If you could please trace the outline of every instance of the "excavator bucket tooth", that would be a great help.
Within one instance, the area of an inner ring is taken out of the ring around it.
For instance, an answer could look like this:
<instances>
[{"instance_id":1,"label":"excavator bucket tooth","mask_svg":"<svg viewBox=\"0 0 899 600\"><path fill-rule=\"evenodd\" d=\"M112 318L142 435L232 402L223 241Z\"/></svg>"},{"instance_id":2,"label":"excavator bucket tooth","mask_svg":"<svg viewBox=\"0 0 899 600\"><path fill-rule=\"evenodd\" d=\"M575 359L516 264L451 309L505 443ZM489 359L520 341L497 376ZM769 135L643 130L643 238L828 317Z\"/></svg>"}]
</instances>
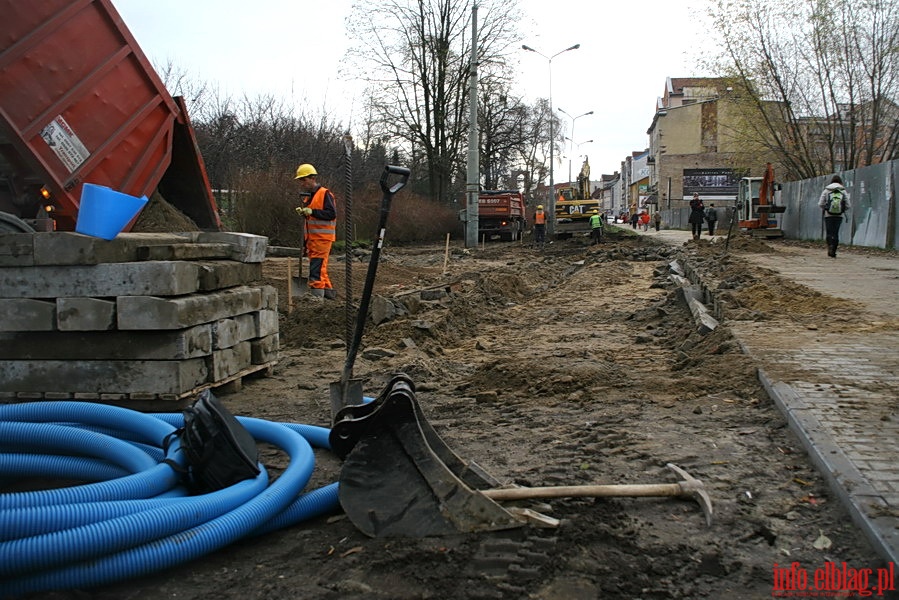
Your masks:
<instances>
[{"instance_id":1,"label":"excavator bucket tooth","mask_svg":"<svg viewBox=\"0 0 899 600\"><path fill-rule=\"evenodd\" d=\"M359 530L370 537L419 537L468 532L507 529L522 526L524 522L478 491L499 484L496 480L475 464L462 460L450 449L429 424L422 413L409 380L403 375L393 379L378 398L363 407L349 407L332 429L330 440L346 453L339 479L339 498L344 511Z\"/></svg>"}]
</instances>

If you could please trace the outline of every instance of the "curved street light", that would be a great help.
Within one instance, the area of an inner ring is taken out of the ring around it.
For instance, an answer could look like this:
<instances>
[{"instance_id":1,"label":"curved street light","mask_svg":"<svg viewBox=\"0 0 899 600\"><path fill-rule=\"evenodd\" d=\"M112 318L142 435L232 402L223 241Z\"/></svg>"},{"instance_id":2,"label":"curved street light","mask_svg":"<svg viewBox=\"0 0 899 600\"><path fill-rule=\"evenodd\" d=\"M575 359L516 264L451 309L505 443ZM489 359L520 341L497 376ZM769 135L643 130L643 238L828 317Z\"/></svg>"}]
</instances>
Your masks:
<instances>
[{"instance_id":1,"label":"curved street light","mask_svg":"<svg viewBox=\"0 0 899 600\"><path fill-rule=\"evenodd\" d=\"M552 60L557 56L565 52L578 49L581 44L576 44L549 56L548 56L531 47L526 45L522 45L522 49L526 51L533 52L547 59L548 63L549 77L549 103L550 113L549 117L550 131L550 163L549 174L550 178L547 204L550 216L547 228L547 232L550 236L554 234L555 197L553 167L554 157L554 139L553 116L551 112L552 106Z\"/></svg>"},{"instance_id":2,"label":"curved street light","mask_svg":"<svg viewBox=\"0 0 899 600\"><path fill-rule=\"evenodd\" d=\"M575 124L576 120L582 117L594 114L594 111L585 112L575 117L573 117L566 111L560 107L558 110L570 118L572 121L571 137L567 139L573 142Z\"/></svg>"},{"instance_id":3,"label":"curved street light","mask_svg":"<svg viewBox=\"0 0 899 600\"><path fill-rule=\"evenodd\" d=\"M594 111L585 112L574 117L569 113L560 107L559 106L558 110L570 118L572 122L571 133L571 137L567 138L572 144L574 143L573 139L574 135L575 124L576 120L580 118L585 116L592 115ZM569 187L571 184L571 161L569 157L569 170L568 179ZM571 154L569 151L569 155Z\"/></svg>"},{"instance_id":4,"label":"curved street light","mask_svg":"<svg viewBox=\"0 0 899 600\"><path fill-rule=\"evenodd\" d=\"M571 142L572 142L573 146L579 147L581 145L594 142L594 140L592 139L583 141L583 142L578 143L568 137L565 137L565 139Z\"/></svg>"}]
</instances>

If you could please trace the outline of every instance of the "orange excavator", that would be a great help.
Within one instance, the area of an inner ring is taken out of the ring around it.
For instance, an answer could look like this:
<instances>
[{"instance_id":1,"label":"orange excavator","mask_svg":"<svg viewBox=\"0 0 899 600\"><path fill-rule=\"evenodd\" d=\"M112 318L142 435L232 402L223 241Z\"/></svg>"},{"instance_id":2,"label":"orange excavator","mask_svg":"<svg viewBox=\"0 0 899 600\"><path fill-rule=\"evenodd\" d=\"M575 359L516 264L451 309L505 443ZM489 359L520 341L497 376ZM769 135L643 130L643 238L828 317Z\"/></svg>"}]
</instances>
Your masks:
<instances>
[{"instance_id":1,"label":"orange excavator","mask_svg":"<svg viewBox=\"0 0 899 600\"><path fill-rule=\"evenodd\" d=\"M781 185L774 182L774 171L771 163L767 163L764 177L745 177L740 180L737 199L738 225L741 229L748 230L752 236L771 238L784 236L777 216L785 211L785 206L778 203L780 195Z\"/></svg>"}]
</instances>

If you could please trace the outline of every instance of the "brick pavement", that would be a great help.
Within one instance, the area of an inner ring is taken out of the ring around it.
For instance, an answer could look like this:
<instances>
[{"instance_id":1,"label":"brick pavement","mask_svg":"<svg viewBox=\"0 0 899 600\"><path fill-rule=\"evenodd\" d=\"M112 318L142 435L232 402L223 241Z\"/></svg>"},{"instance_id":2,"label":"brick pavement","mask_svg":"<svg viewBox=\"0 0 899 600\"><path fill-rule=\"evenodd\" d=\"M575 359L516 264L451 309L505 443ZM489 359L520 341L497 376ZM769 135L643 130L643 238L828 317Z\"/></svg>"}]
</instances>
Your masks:
<instances>
[{"instance_id":1,"label":"brick pavement","mask_svg":"<svg viewBox=\"0 0 899 600\"><path fill-rule=\"evenodd\" d=\"M778 251L771 254L746 254L747 260L775 271L783 277L828 295L854 301L861 305L855 324L838 333L828 333L796 325L772 327L770 322L727 322L745 352L753 357L760 366L759 378L802 442L814 464L823 473L853 519L885 561L899 562L899 337L897 330L896 304L899 299L899 256L895 253L862 253L843 248L836 260L827 257L823 246L819 249L780 246L775 240L769 244ZM663 230L659 232L637 232L678 246L691 239L688 231Z\"/></svg>"}]
</instances>

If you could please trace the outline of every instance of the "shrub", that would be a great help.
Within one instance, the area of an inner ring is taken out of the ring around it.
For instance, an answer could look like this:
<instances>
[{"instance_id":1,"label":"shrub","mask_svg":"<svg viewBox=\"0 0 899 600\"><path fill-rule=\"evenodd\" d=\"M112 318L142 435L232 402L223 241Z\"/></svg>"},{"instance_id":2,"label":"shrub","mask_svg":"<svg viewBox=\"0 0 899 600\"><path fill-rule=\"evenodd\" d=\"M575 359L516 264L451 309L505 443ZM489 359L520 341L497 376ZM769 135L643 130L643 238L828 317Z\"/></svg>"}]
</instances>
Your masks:
<instances>
[{"instance_id":1,"label":"shrub","mask_svg":"<svg viewBox=\"0 0 899 600\"><path fill-rule=\"evenodd\" d=\"M247 172L240 177L228 227L234 230L268 237L271 245L298 247L302 244L302 222L294 210L300 203L296 184L288 174L273 175L266 172ZM463 233L463 224L457 219L458 208L437 202L403 189L394 195L391 202L386 234L387 241L394 244L421 243L443 241L448 232L456 238ZM349 237L354 242L371 242L376 236L383 196L378 183L372 182L353 190L352 215L352 230ZM346 206L344 190L339 185L332 188L337 204L338 220L336 226L338 240L346 240Z\"/></svg>"}]
</instances>

